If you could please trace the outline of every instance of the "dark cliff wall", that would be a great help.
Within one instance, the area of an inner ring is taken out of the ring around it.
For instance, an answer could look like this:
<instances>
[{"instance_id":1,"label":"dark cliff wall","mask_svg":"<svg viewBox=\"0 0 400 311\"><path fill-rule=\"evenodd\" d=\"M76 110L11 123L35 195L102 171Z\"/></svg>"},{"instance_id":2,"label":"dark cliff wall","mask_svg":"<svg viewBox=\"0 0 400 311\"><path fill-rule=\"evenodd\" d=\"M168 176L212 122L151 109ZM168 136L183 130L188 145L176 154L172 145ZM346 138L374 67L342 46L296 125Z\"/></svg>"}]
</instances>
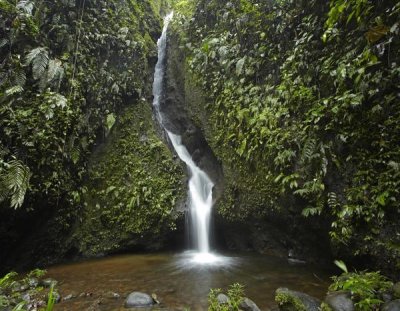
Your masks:
<instances>
[{"instance_id":1,"label":"dark cliff wall","mask_svg":"<svg viewBox=\"0 0 400 311\"><path fill-rule=\"evenodd\" d=\"M161 33L163 12L167 5L167 1L57 1L53 2L35 1L30 3L0 0L0 13L0 96L0 202L0 269L14 269L20 266L46 264L81 255L96 255L139 247L155 249L164 246L169 234L176 229L176 215L174 208L184 195L182 170L156 133L151 110L152 79L157 56L156 42Z\"/></svg>"},{"instance_id":2,"label":"dark cliff wall","mask_svg":"<svg viewBox=\"0 0 400 311\"><path fill-rule=\"evenodd\" d=\"M391 1L369 2L347 1L339 8L339 2L271 1L233 0L228 2L217 0L203 0L198 2L193 18L185 24L185 33L179 45L186 51L186 58L192 81L201 89L203 99L191 109L216 157L222 162L225 180L224 192L217 206L221 217L249 228L249 236L263 236L275 232L273 240L285 248L291 248L293 243L307 255L306 244L360 265L380 267L391 274L399 267L399 161L398 49L400 44L398 21L400 6ZM276 222L278 230L273 229ZM198 92L193 92L196 99Z\"/></svg>"},{"instance_id":3,"label":"dark cliff wall","mask_svg":"<svg viewBox=\"0 0 400 311\"><path fill-rule=\"evenodd\" d=\"M178 34L171 30L168 38L167 45L167 52L165 86L165 97L160 108L161 112L165 117L164 121L167 129L174 133L182 136L182 141L187 148L193 159L210 177L213 181L215 185L214 195L217 200L223 188L223 177L220 164L209 146L207 141L204 136L203 130L196 122L195 116L191 113L190 108L193 102L192 94L186 88L185 53L180 47L178 40Z\"/></svg>"}]
</instances>

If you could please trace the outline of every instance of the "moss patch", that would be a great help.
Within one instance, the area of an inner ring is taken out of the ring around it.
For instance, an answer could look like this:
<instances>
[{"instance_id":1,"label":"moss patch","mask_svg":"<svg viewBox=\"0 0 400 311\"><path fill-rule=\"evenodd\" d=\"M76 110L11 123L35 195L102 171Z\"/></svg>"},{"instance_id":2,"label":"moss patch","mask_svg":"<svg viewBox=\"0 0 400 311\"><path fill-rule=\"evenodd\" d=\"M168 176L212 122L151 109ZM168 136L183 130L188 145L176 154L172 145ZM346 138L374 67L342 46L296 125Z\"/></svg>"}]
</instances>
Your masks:
<instances>
[{"instance_id":1,"label":"moss patch","mask_svg":"<svg viewBox=\"0 0 400 311\"><path fill-rule=\"evenodd\" d=\"M86 206L82 222L76 237L79 244L79 248L84 254L91 255L118 250L122 248L142 245L146 248L157 248L162 245L163 237L167 232L175 229L176 214L174 208L183 191L183 171L179 164L173 160L171 152L159 139L153 126L152 115L150 104L143 101L138 104L127 109L120 118L108 142L94 157L90 166L89 173L88 191L86 197Z\"/></svg>"},{"instance_id":2,"label":"moss patch","mask_svg":"<svg viewBox=\"0 0 400 311\"><path fill-rule=\"evenodd\" d=\"M306 307L298 297L292 295L288 292L284 291L280 291L278 290L275 297L275 300L279 306L280 310L285 311L307 311Z\"/></svg>"}]
</instances>

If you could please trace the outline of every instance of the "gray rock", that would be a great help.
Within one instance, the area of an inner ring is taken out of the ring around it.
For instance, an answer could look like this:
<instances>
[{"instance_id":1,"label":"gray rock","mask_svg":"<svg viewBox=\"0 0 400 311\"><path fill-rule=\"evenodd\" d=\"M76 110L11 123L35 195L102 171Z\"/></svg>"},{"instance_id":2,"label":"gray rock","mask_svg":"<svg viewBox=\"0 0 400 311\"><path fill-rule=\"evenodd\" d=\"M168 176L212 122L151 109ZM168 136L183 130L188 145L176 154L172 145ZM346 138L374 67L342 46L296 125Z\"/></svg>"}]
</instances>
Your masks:
<instances>
[{"instance_id":1,"label":"gray rock","mask_svg":"<svg viewBox=\"0 0 400 311\"><path fill-rule=\"evenodd\" d=\"M39 280L37 278L33 277L31 277L30 279L29 277L28 284L29 286L35 288L39 285Z\"/></svg>"},{"instance_id":2,"label":"gray rock","mask_svg":"<svg viewBox=\"0 0 400 311\"><path fill-rule=\"evenodd\" d=\"M381 309L383 311L400 311L400 299L397 299L390 302L384 304Z\"/></svg>"},{"instance_id":3,"label":"gray rock","mask_svg":"<svg viewBox=\"0 0 400 311\"><path fill-rule=\"evenodd\" d=\"M291 265L305 265L307 262L304 260L293 258L288 258L288 263Z\"/></svg>"},{"instance_id":4,"label":"gray rock","mask_svg":"<svg viewBox=\"0 0 400 311\"><path fill-rule=\"evenodd\" d=\"M354 303L351 299L351 293L348 291L339 291L335 292L329 293L325 299L325 303L333 310L331 311L354 311L355 309Z\"/></svg>"},{"instance_id":5,"label":"gray rock","mask_svg":"<svg viewBox=\"0 0 400 311\"><path fill-rule=\"evenodd\" d=\"M321 304L321 301L311 296L301 292L290 290L286 288L278 288L276 291L275 300L279 306L279 310L284 311L294 311L301 310L314 311L318 311Z\"/></svg>"},{"instance_id":6,"label":"gray rock","mask_svg":"<svg viewBox=\"0 0 400 311\"><path fill-rule=\"evenodd\" d=\"M44 287L51 287L52 285L55 286L59 283L55 280L51 278L47 278L42 280L41 280L39 284Z\"/></svg>"},{"instance_id":7,"label":"gray rock","mask_svg":"<svg viewBox=\"0 0 400 311\"><path fill-rule=\"evenodd\" d=\"M22 297L23 300L28 303L31 301L31 297L29 293L25 293Z\"/></svg>"},{"instance_id":8,"label":"gray rock","mask_svg":"<svg viewBox=\"0 0 400 311\"><path fill-rule=\"evenodd\" d=\"M65 296L61 299L64 301L67 301L73 299L74 297L74 295L72 294L70 294Z\"/></svg>"},{"instance_id":9,"label":"gray rock","mask_svg":"<svg viewBox=\"0 0 400 311\"><path fill-rule=\"evenodd\" d=\"M219 295L218 293L217 300L219 304L227 304L229 301L228 295L227 297L225 294L221 293Z\"/></svg>"},{"instance_id":10,"label":"gray rock","mask_svg":"<svg viewBox=\"0 0 400 311\"><path fill-rule=\"evenodd\" d=\"M138 292L133 292L128 295L128 296L125 302L125 306L126 308L139 307L143 307L150 306L154 304L153 298L149 295L144 293Z\"/></svg>"},{"instance_id":11,"label":"gray rock","mask_svg":"<svg viewBox=\"0 0 400 311\"><path fill-rule=\"evenodd\" d=\"M260 310L256 304L251 300L248 298L243 298L245 299L241 302L240 307L243 311L260 311Z\"/></svg>"},{"instance_id":12,"label":"gray rock","mask_svg":"<svg viewBox=\"0 0 400 311\"><path fill-rule=\"evenodd\" d=\"M393 295L390 293L386 292L382 294L382 298L384 302L389 302L393 300Z\"/></svg>"}]
</instances>

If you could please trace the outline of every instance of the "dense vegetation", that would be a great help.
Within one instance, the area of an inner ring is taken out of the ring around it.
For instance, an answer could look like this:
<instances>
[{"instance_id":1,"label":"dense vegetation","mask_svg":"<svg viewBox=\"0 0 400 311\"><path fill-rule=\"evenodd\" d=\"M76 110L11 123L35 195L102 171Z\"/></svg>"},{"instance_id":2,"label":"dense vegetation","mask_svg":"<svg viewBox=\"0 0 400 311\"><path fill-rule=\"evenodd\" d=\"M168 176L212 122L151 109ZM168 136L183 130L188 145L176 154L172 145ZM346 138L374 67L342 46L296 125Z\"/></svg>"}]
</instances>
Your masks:
<instances>
[{"instance_id":1,"label":"dense vegetation","mask_svg":"<svg viewBox=\"0 0 400 311\"><path fill-rule=\"evenodd\" d=\"M57 281L50 279L45 279L44 277L47 271L36 269L26 274L23 278L13 271L0 278L0 309L17 311L34 310L49 311L53 310L54 305L60 297L56 289Z\"/></svg>"},{"instance_id":2,"label":"dense vegetation","mask_svg":"<svg viewBox=\"0 0 400 311\"><path fill-rule=\"evenodd\" d=\"M226 190L218 211L226 218L240 219L289 209L316 222L327 219L331 225L330 234L333 247L348 254L372 256L378 264L399 268L400 245L398 223L399 216L400 152L399 60L400 4L392 1L312 1L200 0L193 16L186 24L187 34L182 43L186 48L191 74L207 95L206 119L202 125L212 148L223 162L226 180Z\"/></svg>"},{"instance_id":3,"label":"dense vegetation","mask_svg":"<svg viewBox=\"0 0 400 311\"><path fill-rule=\"evenodd\" d=\"M116 126L116 133L107 142L92 158L89 167L89 173L88 190L85 196L86 207L80 216L83 220L75 236L76 242L83 253L87 255L93 255L140 245L152 250L161 248L168 238L168 232L176 229L176 219L177 213L173 210L178 203L178 199L184 199L182 178L183 172L179 164L172 161L170 152L165 144L161 142L153 126L152 119L152 111L148 102L143 101L127 109Z\"/></svg>"},{"instance_id":4,"label":"dense vegetation","mask_svg":"<svg viewBox=\"0 0 400 311\"><path fill-rule=\"evenodd\" d=\"M172 162L172 155L156 136L150 108L143 108L144 103L151 107L151 82L157 55L156 42L161 32L162 20L161 15L166 1L104 1L100 0L64 1L22 1L0 0L0 236L2 248L0 262L14 260L9 256L19 252L27 255L27 261L38 261L45 257L51 261L71 250L90 254L118 249L122 240L138 243L132 236L160 234L160 229L173 227L173 208L180 193L182 170ZM112 149L110 156L103 163L90 165L92 155L107 138ZM92 215L99 216L93 224ZM36 254L32 256L29 249L34 249Z\"/></svg>"},{"instance_id":5,"label":"dense vegetation","mask_svg":"<svg viewBox=\"0 0 400 311\"><path fill-rule=\"evenodd\" d=\"M2 200L10 199L10 206L16 208L21 207L28 186L25 205L31 200L45 199L48 204L57 205L60 199L66 196L68 201L74 202L79 193L77 186L85 175L87 156L96 140L113 125L106 121L129 102L142 95L146 87L142 74L146 74L149 55L155 55L154 42L160 29L160 21L152 2L146 1L139 5L133 2L128 9L117 2L109 4L103 1L82 2L66 1L47 3L40 1L11 1L1 0L1 99L1 161ZM152 17L143 15L148 10L155 13Z\"/></svg>"},{"instance_id":6,"label":"dense vegetation","mask_svg":"<svg viewBox=\"0 0 400 311\"><path fill-rule=\"evenodd\" d=\"M271 214L289 212L317 223L327 223L333 249L340 255L366 256L387 269L400 271L399 195L400 181L399 33L400 4L390 0L272 1L242 0L176 0L171 2L179 13L174 25L181 35L181 46L186 52L188 78L196 81L206 98L205 117L195 110L194 119L203 130L211 147L224 167L225 188L218 210L223 219L245 223ZM142 245L157 249L177 223L174 208L182 196L182 170L157 134L150 110L152 73L156 60L156 42L161 30L161 13L167 1L103 0L22 1L0 0L0 240L3 253L24 253L31 261L56 260L67 253L91 255ZM344 279L336 279L338 290ZM26 226L27 220L36 225Z\"/></svg>"}]
</instances>

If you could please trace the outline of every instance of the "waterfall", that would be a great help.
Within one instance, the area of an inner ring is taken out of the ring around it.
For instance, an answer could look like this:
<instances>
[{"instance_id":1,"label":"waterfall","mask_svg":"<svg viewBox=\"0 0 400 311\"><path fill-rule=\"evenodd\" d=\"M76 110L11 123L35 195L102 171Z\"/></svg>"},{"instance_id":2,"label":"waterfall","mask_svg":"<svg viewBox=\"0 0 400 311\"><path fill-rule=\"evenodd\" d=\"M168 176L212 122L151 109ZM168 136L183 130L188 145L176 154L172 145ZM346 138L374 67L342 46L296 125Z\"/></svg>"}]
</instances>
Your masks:
<instances>
[{"instance_id":1,"label":"waterfall","mask_svg":"<svg viewBox=\"0 0 400 311\"><path fill-rule=\"evenodd\" d=\"M212 191L214 184L205 172L196 165L187 149L183 144L180 136L169 131L165 128L163 120L164 117L160 110L160 106L163 96L163 89L165 72L167 37L167 32L169 24L173 17L173 12L165 17L163 31L161 36L157 43L158 51L158 61L156 65L153 87L153 94L154 98L153 103L157 119L160 124L164 129L168 136L178 156L187 166L189 173L188 198L189 208L191 219L191 237L196 248L196 252L193 260L197 262L204 263L214 262L217 257L210 253L209 238L210 217L212 205Z\"/></svg>"}]
</instances>

